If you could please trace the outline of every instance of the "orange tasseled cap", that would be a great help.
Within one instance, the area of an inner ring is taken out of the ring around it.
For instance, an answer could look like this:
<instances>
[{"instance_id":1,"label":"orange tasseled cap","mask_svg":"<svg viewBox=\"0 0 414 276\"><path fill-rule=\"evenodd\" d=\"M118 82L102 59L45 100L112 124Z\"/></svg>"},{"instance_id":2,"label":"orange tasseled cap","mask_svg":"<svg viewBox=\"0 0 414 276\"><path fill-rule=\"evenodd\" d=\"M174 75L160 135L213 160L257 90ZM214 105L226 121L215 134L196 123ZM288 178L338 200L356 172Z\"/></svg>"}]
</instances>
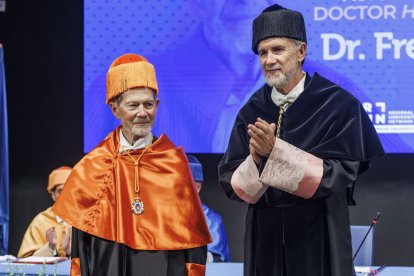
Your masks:
<instances>
[{"instance_id":1,"label":"orange tasseled cap","mask_svg":"<svg viewBox=\"0 0 414 276\"><path fill-rule=\"evenodd\" d=\"M158 88L154 66L147 61L144 57L134 54L124 54L113 61L106 75L106 103L108 104L111 99L131 88L142 87L147 87L153 90L158 96Z\"/></svg>"}]
</instances>

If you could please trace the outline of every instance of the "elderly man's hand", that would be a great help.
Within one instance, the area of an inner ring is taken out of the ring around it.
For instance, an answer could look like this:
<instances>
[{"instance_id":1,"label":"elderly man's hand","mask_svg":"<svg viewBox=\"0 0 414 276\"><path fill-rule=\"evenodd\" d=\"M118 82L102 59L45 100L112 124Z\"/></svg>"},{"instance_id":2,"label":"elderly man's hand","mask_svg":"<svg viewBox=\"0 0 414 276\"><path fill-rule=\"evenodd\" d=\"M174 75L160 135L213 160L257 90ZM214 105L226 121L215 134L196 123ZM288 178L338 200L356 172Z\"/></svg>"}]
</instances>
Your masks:
<instances>
[{"instance_id":1,"label":"elderly man's hand","mask_svg":"<svg viewBox=\"0 0 414 276\"><path fill-rule=\"evenodd\" d=\"M56 249L56 245L57 239L55 227L50 227L46 232L46 238L48 242L49 246L51 250L55 250Z\"/></svg>"},{"instance_id":2,"label":"elderly man's hand","mask_svg":"<svg viewBox=\"0 0 414 276\"><path fill-rule=\"evenodd\" d=\"M275 134L276 126L273 122L270 124L260 118L253 124L248 124L248 135L251 137L249 146L251 154L253 149L255 153L263 157L267 158L270 154L275 144L276 140Z\"/></svg>"}]
</instances>

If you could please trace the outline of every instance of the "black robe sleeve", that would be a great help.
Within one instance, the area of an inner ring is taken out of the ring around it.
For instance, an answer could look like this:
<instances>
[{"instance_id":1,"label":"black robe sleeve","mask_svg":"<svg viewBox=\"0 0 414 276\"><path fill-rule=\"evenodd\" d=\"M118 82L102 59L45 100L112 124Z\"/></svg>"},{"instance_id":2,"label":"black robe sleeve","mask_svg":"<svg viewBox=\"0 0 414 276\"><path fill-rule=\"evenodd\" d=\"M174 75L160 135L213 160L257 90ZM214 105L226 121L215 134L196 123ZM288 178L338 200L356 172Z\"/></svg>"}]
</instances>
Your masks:
<instances>
[{"instance_id":1,"label":"black robe sleeve","mask_svg":"<svg viewBox=\"0 0 414 276\"><path fill-rule=\"evenodd\" d=\"M336 193L346 190L348 200L352 200L353 190L354 184L357 178L360 167L360 162L356 161L346 160L329 159L323 161L323 175L319 186L312 199L320 198L324 198Z\"/></svg>"}]
</instances>

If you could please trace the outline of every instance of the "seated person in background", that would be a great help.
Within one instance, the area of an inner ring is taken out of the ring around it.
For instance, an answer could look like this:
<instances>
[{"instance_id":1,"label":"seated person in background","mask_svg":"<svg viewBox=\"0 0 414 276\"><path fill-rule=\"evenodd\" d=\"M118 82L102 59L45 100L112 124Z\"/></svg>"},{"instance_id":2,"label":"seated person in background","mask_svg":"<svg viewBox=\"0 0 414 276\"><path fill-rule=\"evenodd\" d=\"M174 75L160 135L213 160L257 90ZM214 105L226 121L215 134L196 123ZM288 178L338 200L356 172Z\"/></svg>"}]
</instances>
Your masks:
<instances>
[{"instance_id":1,"label":"seated person in background","mask_svg":"<svg viewBox=\"0 0 414 276\"><path fill-rule=\"evenodd\" d=\"M24 236L20 249L18 253L18 257L39 256L45 257L60 256L70 256L71 248L71 230L67 223L51 211L51 206L49 208L37 215L30 224ZM72 170L71 167L63 166L51 172L47 188L54 202L56 200L61 192L68 177Z\"/></svg>"},{"instance_id":2,"label":"seated person in background","mask_svg":"<svg viewBox=\"0 0 414 276\"><path fill-rule=\"evenodd\" d=\"M208 244L208 253L207 262L226 262L230 261L229 248L227 236L221 216L215 212L202 202L202 207L206 218L208 227L211 235L213 239L212 243ZM196 186L198 193L199 193L202 187L202 183L204 182L202 169L202 165L196 157L192 155L186 155L189 161L190 167Z\"/></svg>"}]
</instances>

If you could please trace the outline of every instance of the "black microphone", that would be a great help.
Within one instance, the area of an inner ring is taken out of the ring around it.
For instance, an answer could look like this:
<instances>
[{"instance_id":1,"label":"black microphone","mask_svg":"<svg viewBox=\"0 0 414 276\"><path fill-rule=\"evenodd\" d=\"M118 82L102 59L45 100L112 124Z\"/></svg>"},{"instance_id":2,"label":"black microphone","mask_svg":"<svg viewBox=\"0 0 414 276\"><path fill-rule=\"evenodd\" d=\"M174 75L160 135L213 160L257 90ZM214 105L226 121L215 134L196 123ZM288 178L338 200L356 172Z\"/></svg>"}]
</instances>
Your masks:
<instances>
[{"instance_id":1,"label":"black microphone","mask_svg":"<svg viewBox=\"0 0 414 276\"><path fill-rule=\"evenodd\" d=\"M361 248L367 237L373 227L377 222L378 221L380 216L380 212L378 211L373 219L372 218L371 224L368 230L360 244L357 250L354 255L352 261L353 259L353 262L356 257Z\"/></svg>"}]
</instances>

